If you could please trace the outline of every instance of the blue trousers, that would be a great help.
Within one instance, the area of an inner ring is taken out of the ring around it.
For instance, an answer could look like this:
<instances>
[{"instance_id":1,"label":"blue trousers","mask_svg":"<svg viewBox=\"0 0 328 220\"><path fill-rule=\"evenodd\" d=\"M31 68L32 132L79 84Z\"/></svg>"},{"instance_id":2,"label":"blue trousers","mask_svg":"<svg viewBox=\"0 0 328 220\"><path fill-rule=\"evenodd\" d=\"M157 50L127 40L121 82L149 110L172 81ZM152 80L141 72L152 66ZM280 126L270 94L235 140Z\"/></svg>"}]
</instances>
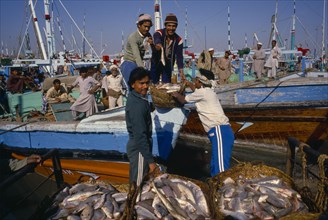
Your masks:
<instances>
[{"instance_id":1,"label":"blue trousers","mask_svg":"<svg viewBox=\"0 0 328 220\"><path fill-rule=\"evenodd\" d=\"M164 66L163 65L161 62L156 63L152 61L151 66L151 79L154 84L157 84L159 81L161 75L162 77L162 83L171 83L172 69L170 64L169 63Z\"/></svg>"},{"instance_id":2,"label":"blue trousers","mask_svg":"<svg viewBox=\"0 0 328 220\"><path fill-rule=\"evenodd\" d=\"M128 83L130 75L132 71L133 70L138 67L136 63L131 61L125 61L121 64L120 69L122 74L125 81L126 82Z\"/></svg>"},{"instance_id":3,"label":"blue trousers","mask_svg":"<svg viewBox=\"0 0 328 220\"><path fill-rule=\"evenodd\" d=\"M230 125L218 125L218 126L211 128L208 133L208 136L211 142L212 146L211 168L211 175L212 177L219 173L224 171L230 168L230 159L231 159L234 140L234 134Z\"/></svg>"}]
</instances>

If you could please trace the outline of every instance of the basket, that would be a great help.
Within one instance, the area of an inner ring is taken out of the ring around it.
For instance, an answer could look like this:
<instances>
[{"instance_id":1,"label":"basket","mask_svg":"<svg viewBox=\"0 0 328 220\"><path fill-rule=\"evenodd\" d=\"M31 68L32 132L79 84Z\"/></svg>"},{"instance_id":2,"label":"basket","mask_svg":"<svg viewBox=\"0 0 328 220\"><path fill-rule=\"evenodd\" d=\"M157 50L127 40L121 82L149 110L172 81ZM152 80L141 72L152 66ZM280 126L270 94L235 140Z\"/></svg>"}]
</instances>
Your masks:
<instances>
[{"instance_id":1,"label":"basket","mask_svg":"<svg viewBox=\"0 0 328 220\"><path fill-rule=\"evenodd\" d=\"M168 94L166 89L159 89L157 88L153 85L151 85L150 88L150 92L152 100L155 106L161 108L170 108L181 107L181 104L176 101L170 94Z\"/></svg>"},{"instance_id":2,"label":"basket","mask_svg":"<svg viewBox=\"0 0 328 220\"><path fill-rule=\"evenodd\" d=\"M215 219L224 219L224 214L222 213L217 205L220 200L220 194L218 190L223 184L224 180L229 177L233 179L233 180L237 180L240 175L247 179L257 178L261 175L270 176L276 176L284 181L285 184L294 189L295 189L295 185L293 179L286 174L282 171L276 168L267 166L263 164L257 164L255 165L251 163L242 163L235 166L224 172L220 173L209 180L209 184L211 192L211 196L212 196L211 200L213 204L215 212ZM307 213L299 213L300 216L309 214ZM297 218L300 219L302 218Z\"/></svg>"},{"instance_id":3,"label":"basket","mask_svg":"<svg viewBox=\"0 0 328 220\"><path fill-rule=\"evenodd\" d=\"M213 205L210 199L210 189L208 185L204 182L181 176L172 174L168 174L168 179L172 179L177 178L186 181L190 181L200 187L204 195L209 208L210 214L210 219L214 219ZM135 213L133 210L136 203L136 194L140 193L141 187L138 188L137 187L134 193L135 195L131 197L129 197L133 199L133 201L128 201L131 208L128 212L127 209L125 211L129 213L130 215L127 216L130 217L125 219L136 219ZM154 178L163 174L164 173L158 172L156 172L152 175L150 175L146 176L145 180L147 180L147 178Z\"/></svg>"}]
</instances>

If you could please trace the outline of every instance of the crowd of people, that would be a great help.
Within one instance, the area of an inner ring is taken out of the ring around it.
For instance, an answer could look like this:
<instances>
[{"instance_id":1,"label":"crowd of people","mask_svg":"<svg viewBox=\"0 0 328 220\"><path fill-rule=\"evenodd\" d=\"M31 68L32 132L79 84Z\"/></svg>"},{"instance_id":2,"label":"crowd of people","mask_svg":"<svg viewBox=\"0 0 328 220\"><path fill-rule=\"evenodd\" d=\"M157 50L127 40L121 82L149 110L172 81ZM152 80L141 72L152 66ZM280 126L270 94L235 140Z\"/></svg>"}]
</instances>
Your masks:
<instances>
[{"instance_id":1,"label":"crowd of people","mask_svg":"<svg viewBox=\"0 0 328 220\"><path fill-rule=\"evenodd\" d=\"M71 109L74 120L78 120L82 117L88 117L98 111L95 93L101 94L108 103L108 108L119 107L123 105L123 96L127 96L126 107L126 119L127 129L130 137L127 146L127 153L130 163L130 182L139 182L148 172L152 172L156 167L152 154L152 119L150 115L152 109L147 97L150 83L154 84L163 83L177 83L177 75L172 73L177 65L179 80L191 89L192 93L186 96L180 93L172 93L172 97L183 104L189 102L194 103L202 124L212 144L211 176L213 176L229 168L234 136L227 117L212 88L214 82L221 85L227 83L232 73L231 52L226 50L223 57L214 58L214 47L203 51L196 62L199 72L194 79L190 73L191 65L190 60L183 61L183 40L176 32L178 20L175 14L170 13L166 16L163 29L156 30L152 36L149 31L153 25L152 18L149 14L140 14L136 21L137 30L130 34L126 43L124 53L120 65L113 64L107 68L104 75L101 68L93 69L83 67L79 69L79 75L71 85L64 86L59 79L53 79L53 87L46 92L44 97L47 103L72 102ZM281 51L276 45L276 41L272 41L272 49L269 57L265 62L265 54L262 48L262 44L258 42L253 58L254 59L253 70L259 81L264 73L264 67L268 69L268 74L270 78L276 77L276 72ZM7 82L0 82L6 84L6 89L13 93L22 93L26 87L34 91L37 87L30 76L21 74L14 68ZM80 94L76 100L69 94L73 88L79 86ZM145 55L147 51L151 51L150 68L146 66ZM128 96L126 90L129 90Z\"/></svg>"}]
</instances>

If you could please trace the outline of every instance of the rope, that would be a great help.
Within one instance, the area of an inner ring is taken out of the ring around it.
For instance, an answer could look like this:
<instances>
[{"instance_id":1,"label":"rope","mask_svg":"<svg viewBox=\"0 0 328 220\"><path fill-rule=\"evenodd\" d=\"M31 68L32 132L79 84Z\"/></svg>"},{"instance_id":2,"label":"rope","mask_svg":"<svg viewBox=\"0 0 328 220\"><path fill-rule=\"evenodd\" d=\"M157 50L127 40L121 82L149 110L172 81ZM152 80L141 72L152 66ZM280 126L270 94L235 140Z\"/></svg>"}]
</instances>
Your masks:
<instances>
[{"instance_id":1,"label":"rope","mask_svg":"<svg viewBox=\"0 0 328 220\"><path fill-rule=\"evenodd\" d=\"M300 147L302 167L303 182L303 186L306 187L308 187L307 176L306 174L307 170L307 158L306 158L307 156L304 151L303 148L308 145L302 144L298 147Z\"/></svg>"},{"instance_id":2,"label":"rope","mask_svg":"<svg viewBox=\"0 0 328 220\"><path fill-rule=\"evenodd\" d=\"M319 171L320 181L318 185L318 191L315 198L315 203L322 213L323 212L327 206L328 202L328 196L325 192L325 187L328 187L328 179L325 175L325 168L324 164L326 159L328 159L328 155L324 154L322 154L318 157L318 161Z\"/></svg>"}]
</instances>

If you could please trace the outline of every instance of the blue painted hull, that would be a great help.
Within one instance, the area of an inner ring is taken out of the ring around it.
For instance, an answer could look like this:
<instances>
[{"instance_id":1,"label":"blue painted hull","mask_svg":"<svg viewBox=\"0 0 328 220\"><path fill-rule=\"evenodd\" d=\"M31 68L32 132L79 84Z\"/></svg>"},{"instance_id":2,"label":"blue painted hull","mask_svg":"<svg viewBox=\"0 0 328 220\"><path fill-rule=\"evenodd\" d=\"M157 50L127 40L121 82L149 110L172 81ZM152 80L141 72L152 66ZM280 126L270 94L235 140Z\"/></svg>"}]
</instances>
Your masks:
<instances>
[{"instance_id":1,"label":"blue painted hull","mask_svg":"<svg viewBox=\"0 0 328 220\"><path fill-rule=\"evenodd\" d=\"M126 154L126 147L129 137L124 119L125 111L125 107L119 109L95 115L85 119L80 122L65 122L61 123L51 122L37 122L24 125L18 128L22 124L9 122L0 124L0 143L8 146L26 148L44 148L49 149L53 148L64 149L68 149L114 151L120 154ZM185 109L176 108L174 109L159 109L152 113L153 121L153 155L162 159L166 160L175 146L179 133L181 127L186 121L187 116L189 112Z\"/></svg>"},{"instance_id":2,"label":"blue painted hull","mask_svg":"<svg viewBox=\"0 0 328 220\"><path fill-rule=\"evenodd\" d=\"M272 103L295 102L300 102L313 101L328 100L328 85L307 85L289 86L269 87L271 88L266 87L244 88L236 91L236 101L238 104L259 103L261 102L266 103Z\"/></svg>"}]
</instances>

